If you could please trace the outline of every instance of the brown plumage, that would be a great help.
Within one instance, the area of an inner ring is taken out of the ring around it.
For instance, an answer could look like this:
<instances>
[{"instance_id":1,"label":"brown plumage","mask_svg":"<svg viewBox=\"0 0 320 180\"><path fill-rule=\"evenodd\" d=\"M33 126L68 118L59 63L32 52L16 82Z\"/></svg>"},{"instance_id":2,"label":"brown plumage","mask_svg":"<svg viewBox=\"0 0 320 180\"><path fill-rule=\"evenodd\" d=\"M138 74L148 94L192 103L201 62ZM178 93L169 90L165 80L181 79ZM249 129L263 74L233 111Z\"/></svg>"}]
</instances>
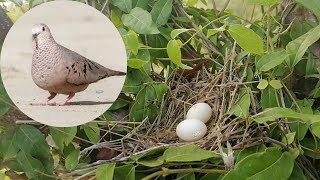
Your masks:
<instances>
[{"instance_id":1,"label":"brown plumage","mask_svg":"<svg viewBox=\"0 0 320 180\"><path fill-rule=\"evenodd\" d=\"M73 51L58 44L54 39L47 25L43 24L37 24L32 27L33 45L33 55L31 72L33 80L37 86L45 90L49 91L50 95L46 103L36 103L32 105L48 105L50 100L54 98L58 94L64 94L69 95L65 102L58 105L64 105L78 92L83 91L87 88L89 84L99 81L101 79L112 76L118 76L125 75L126 73L109 69L95 62L88 59Z\"/></svg>"}]
</instances>

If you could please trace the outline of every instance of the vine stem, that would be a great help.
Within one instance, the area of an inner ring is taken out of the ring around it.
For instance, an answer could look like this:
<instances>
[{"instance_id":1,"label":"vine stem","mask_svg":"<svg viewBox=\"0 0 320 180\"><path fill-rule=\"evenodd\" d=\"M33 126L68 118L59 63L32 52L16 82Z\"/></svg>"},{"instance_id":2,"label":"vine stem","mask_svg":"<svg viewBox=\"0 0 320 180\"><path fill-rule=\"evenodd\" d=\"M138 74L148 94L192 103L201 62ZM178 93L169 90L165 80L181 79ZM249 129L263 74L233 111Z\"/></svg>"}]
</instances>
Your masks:
<instances>
[{"instance_id":1,"label":"vine stem","mask_svg":"<svg viewBox=\"0 0 320 180\"><path fill-rule=\"evenodd\" d=\"M152 179L158 176L166 176L171 174L188 173L201 173L218 174L226 174L227 172L226 170L208 169L203 169L196 168L192 169L176 169L172 170L168 169L164 169L160 171L158 171L147 176L141 179L143 180L147 180Z\"/></svg>"}]
</instances>

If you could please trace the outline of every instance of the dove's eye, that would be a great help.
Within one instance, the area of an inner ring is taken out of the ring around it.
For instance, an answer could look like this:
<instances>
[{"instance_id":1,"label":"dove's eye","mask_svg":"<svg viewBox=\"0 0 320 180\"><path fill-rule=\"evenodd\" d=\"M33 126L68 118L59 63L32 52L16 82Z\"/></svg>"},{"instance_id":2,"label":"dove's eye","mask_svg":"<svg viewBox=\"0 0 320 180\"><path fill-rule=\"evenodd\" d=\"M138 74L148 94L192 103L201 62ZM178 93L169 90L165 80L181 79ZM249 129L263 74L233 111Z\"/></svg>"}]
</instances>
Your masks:
<instances>
[{"instance_id":1,"label":"dove's eye","mask_svg":"<svg viewBox=\"0 0 320 180\"><path fill-rule=\"evenodd\" d=\"M42 27L42 31L45 31L45 27Z\"/></svg>"}]
</instances>

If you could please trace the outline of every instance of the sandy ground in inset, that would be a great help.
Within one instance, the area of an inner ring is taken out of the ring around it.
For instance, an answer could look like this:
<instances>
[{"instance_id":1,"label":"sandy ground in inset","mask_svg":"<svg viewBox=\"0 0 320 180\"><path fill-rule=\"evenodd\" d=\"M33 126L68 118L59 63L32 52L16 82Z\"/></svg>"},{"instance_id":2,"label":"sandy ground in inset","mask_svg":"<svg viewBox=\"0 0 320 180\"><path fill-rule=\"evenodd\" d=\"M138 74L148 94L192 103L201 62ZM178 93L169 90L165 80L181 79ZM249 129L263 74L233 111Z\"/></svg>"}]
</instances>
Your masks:
<instances>
[{"instance_id":1,"label":"sandy ground in inset","mask_svg":"<svg viewBox=\"0 0 320 180\"><path fill-rule=\"evenodd\" d=\"M34 84L31 75L32 49L31 32L33 24L40 23L44 23L48 25L56 41L60 44L78 53L111 69L126 72L126 51L120 35L110 21L102 14L91 7L80 3L69 1L55 1L41 5L29 11L16 22L6 37L1 54L1 72L4 85L9 95L12 100L20 110L33 119L42 123L53 126L73 126L82 124L91 121L100 115L108 109L116 99L122 88L126 76L110 77L99 81L90 85L85 91L77 93L68 106L33 106L29 103L41 102L45 102L50 93L41 89ZM51 101L59 103L63 102L67 96L65 95L58 95Z\"/></svg>"}]
</instances>

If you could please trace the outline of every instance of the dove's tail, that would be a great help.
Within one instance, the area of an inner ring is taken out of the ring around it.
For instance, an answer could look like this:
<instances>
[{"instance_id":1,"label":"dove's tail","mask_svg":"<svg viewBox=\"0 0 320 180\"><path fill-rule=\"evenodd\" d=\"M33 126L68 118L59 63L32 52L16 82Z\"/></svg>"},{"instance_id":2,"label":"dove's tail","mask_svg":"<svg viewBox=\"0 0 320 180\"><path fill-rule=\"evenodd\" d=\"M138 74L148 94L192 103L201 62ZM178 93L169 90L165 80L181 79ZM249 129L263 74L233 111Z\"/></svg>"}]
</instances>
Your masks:
<instances>
[{"instance_id":1,"label":"dove's tail","mask_svg":"<svg viewBox=\"0 0 320 180\"><path fill-rule=\"evenodd\" d=\"M127 74L126 72L116 71L114 70L110 70L106 73L109 74L106 76L123 76Z\"/></svg>"}]
</instances>

